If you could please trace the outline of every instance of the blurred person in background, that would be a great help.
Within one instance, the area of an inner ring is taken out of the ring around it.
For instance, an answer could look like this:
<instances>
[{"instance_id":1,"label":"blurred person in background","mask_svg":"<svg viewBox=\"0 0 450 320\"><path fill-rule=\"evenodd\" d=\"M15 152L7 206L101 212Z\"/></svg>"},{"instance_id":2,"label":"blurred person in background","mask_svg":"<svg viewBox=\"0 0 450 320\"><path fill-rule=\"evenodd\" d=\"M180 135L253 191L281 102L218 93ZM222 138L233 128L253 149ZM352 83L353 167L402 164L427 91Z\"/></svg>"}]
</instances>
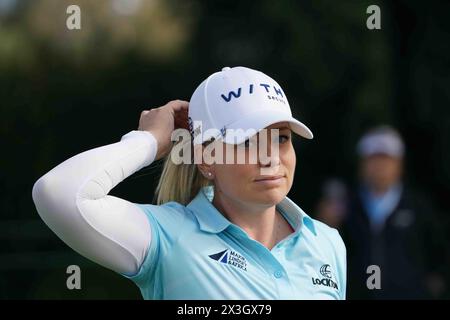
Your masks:
<instances>
[{"instance_id":1,"label":"blurred person in background","mask_svg":"<svg viewBox=\"0 0 450 320\"><path fill-rule=\"evenodd\" d=\"M405 146L400 134L393 128L386 126L381 126L368 131L360 140L357 146L359 157L359 184L349 199L349 212L343 224L343 237L348 247L349 271L349 298L366 299L416 299L441 297L446 287L443 274L445 270L446 258L445 240L433 211L429 204L406 184L403 179ZM370 264L380 266L381 282L381 289L367 289L367 280L372 273L367 273L367 268Z\"/></svg>"},{"instance_id":2,"label":"blurred person in background","mask_svg":"<svg viewBox=\"0 0 450 320\"><path fill-rule=\"evenodd\" d=\"M337 178L331 178L324 182L322 189L321 197L318 202L316 209L316 218L321 221L334 228L339 229L341 228L345 218L348 213L348 192L347 187L344 182Z\"/></svg>"}]
</instances>

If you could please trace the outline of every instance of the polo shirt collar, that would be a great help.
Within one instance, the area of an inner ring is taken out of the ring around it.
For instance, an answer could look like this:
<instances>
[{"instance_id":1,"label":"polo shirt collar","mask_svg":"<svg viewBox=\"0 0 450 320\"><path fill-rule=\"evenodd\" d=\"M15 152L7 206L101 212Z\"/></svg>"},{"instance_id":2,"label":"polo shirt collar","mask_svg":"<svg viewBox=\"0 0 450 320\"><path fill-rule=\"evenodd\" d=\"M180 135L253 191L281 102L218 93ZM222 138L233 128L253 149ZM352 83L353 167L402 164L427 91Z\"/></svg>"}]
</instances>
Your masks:
<instances>
[{"instance_id":1,"label":"polo shirt collar","mask_svg":"<svg viewBox=\"0 0 450 320\"><path fill-rule=\"evenodd\" d=\"M211 202L214 195L214 186L206 186L201 189L196 196L187 206L194 214L197 218L201 230L213 233L218 233L224 231L229 225L233 224L226 217L221 214ZM298 234L303 226L304 225L315 234L315 229L313 221L305 212L286 196L281 202L276 205L277 209L282 213L294 229L294 233Z\"/></svg>"},{"instance_id":2,"label":"polo shirt collar","mask_svg":"<svg viewBox=\"0 0 450 320\"><path fill-rule=\"evenodd\" d=\"M211 202L214 195L214 191L213 186L206 186L201 189L196 196L187 206L187 208L191 209L195 216L196 216L200 226L200 229L204 231L214 233L218 233L222 231L228 227L231 223L226 217L221 214Z\"/></svg>"}]
</instances>

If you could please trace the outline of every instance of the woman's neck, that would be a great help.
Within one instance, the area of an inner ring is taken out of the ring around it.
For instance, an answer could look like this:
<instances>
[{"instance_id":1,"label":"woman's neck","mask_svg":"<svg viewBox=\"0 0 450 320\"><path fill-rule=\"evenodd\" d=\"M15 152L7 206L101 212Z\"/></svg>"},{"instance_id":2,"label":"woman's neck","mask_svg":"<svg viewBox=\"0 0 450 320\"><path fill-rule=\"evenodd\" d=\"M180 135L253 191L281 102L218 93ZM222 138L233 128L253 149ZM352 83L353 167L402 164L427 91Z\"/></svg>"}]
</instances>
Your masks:
<instances>
[{"instance_id":1,"label":"woman's neck","mask_svg":"<svg viewBox=\"0 0 450 320\"><path fill-rule=\"evenodd\" d=\"M212 203L228 220L237 225L247 232L249 237L259 242L270 250L280 241L293 232L293 230L291 226L277 210L275 205L267 207L268 206L258 206L250 205L227 198L224 194L219 192L214 195Z\"/></svg>"}]
</instances>

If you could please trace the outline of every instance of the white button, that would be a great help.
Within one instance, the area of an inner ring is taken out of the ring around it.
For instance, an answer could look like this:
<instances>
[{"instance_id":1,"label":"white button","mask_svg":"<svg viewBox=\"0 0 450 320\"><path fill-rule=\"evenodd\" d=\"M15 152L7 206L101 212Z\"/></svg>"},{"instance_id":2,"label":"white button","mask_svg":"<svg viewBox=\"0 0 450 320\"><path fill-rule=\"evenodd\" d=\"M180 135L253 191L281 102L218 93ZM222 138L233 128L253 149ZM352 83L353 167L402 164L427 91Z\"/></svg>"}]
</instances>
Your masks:
<instances>
[{"instance_id":1,"label":"white button","mask_svg":"<svg viewBox=\"0 0 450 320\"><path fill-rule=\"evenodd\" d=\"M222 68L222 71L227 71L231 69L230 67L226 67Z\"/></svg>"},{"instance_id":2,"label":"white button","mask_svg":"<svg viewBox=\"0 0 450 320\"><path fill-rule=\"evenodd\" d=\"M277 278L281 278L282 276L282 272L280 270L276 270L274 273L274 276Z\"/></svg>"}]
</instances>

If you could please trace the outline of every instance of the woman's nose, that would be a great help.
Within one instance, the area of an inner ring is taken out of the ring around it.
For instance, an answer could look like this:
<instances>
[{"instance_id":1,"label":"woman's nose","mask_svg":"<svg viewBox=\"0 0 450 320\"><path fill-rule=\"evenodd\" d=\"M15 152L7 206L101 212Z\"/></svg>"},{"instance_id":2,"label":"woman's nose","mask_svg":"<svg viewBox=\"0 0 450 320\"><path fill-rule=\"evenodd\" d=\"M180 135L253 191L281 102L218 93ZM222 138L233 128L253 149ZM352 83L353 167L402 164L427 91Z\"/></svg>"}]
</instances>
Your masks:
<instances>
[{"instance_id":1,"label":"woman's nose","mask_svg":"<svg viewBox=\"0 0 450 320\"><path fill-rule=\"evenodd\" d=\"M261 159L261 157L258 159L260 160L259 163L261 167L270 167L279 166L280 164L280 160L279 156L269 155L268 158L270 160Z\"/></svg>"},{"instance_id":2,"label":"woman's nose","mask_svg":"<svg viewBox=\"0 0 450 320\"><path fill-rule=\"evenodd\" d=\"M271 142L273 143L262 143L260 147L261 147L258 157L258 160L261 167L270 167L279 166L280 164L279 148L279 144L275 143Z\"/></svg>"}]
</instances>

